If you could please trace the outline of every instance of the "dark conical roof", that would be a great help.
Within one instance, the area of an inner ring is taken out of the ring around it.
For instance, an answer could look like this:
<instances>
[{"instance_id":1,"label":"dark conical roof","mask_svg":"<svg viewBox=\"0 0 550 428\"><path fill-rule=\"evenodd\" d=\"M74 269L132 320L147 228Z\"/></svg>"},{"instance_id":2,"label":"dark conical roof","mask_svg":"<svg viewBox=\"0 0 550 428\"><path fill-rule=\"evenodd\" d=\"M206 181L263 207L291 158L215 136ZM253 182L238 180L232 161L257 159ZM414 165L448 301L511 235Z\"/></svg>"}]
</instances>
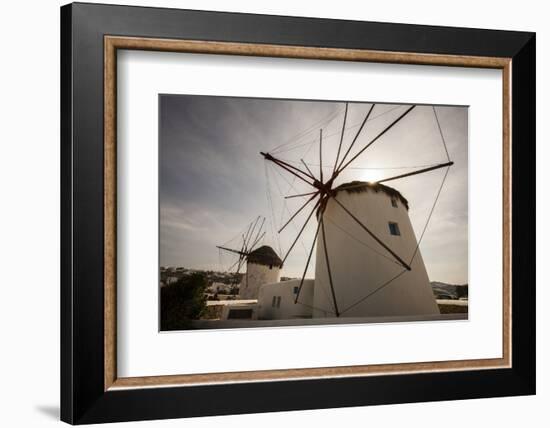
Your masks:
<instances>
[{"instance_id":1,"label":"dark conical roof","mask_svg":"<svg viewBox=\"0 0 550 428\"><path fill-rule=\"evenodd\" d=\"M342 184L335 188L334 190L338 192L344 190L350 193L357 193L366 192L371 190L377 193L381 191L382 192L393 198L399 199L408 211L409 207L408 202L399 191L393 188L380 183L374 183L359 181L353 181L346 183Z\"/></svg>"},{"instance_id":2,"label":"dark conical roof","mask_svg":"<svg viewBox=\"0 0 550 428\"><path fill-rule=\"evenodd\" d=\"M282 261L273 249L269 246L262 246L249 253L247 260L248 263L252 263L269 266L273 266L282 267Z\"/></svg>"}]
</instances>

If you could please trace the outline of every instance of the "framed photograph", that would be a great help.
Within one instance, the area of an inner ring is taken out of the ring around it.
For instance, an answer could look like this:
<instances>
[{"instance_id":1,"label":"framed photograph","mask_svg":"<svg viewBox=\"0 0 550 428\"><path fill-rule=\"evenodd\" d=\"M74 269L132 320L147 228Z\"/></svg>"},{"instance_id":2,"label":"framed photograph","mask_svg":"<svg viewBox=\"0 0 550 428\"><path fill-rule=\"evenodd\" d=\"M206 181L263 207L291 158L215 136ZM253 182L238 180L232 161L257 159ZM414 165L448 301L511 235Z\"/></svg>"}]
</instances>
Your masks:
<instances>
[{"instance_id":1,"label":"framed photograph","mask_svg":"<svg viewBox=\"0 0 550 428\"><path fill-rule=\"evenodd\" d=\"M61 373L61 418L75 424L535 394L535 37L532 33L76 3L61 7L61 190L62 194Z\"/></svg>"},{"instance_id":2,"label":"framed photograph","mask_svg":"<svg viewBox=\"0 0 550 428\"><path fill-rule=\"evenodd\" d=\"M458 320L468 318L468 234L467 107L224 97L217 96L160 94L159 99L159 165L160 331L312 325ZM245 225L246 211L263 213ZM438 231L423 241L431 224ZM442 194L448 177L450 193ZM272 140L286 142L269 148ZM430 277L447 281L430 282Z\"/></svg>"}]
</instances>

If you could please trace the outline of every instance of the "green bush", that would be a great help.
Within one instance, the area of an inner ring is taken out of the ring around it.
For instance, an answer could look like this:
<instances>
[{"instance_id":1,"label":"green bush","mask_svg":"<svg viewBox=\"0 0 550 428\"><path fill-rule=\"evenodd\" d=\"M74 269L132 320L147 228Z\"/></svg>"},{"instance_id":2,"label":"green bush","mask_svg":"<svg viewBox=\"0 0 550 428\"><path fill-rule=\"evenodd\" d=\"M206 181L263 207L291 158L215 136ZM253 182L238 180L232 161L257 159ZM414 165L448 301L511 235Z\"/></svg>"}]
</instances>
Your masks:
<instances>
[{"instance_id":1,"label":"green bush","mask_svg":"<svg viewBox=\"0 0 550 428\"><path fill-rule=\"evenodd\" d=\"M201 273L194 273L194 274L182 277L176 282L161 288L160 309L161 327L161 331L189 329L192 321L200 318L206 312L206 301L205 290L207 287L207 283L205 275Z\"/></svg>"}]
</instances>

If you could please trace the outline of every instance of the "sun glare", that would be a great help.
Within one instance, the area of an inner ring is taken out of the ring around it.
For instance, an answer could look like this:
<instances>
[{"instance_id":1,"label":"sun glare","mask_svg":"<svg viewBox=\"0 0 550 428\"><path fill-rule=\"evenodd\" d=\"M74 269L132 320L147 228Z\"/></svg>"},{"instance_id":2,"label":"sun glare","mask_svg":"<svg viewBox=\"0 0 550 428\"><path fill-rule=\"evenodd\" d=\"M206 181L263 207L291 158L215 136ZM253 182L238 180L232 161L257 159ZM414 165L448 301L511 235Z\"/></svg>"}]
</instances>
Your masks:
<instances>
[{"instance_id":1,"label":"sun glare","mask_svg":"<svg viewBox=\"0 0 550 428\"><path fill-rule=\"evenodd\" d=\"M385 175L383 170L379 170L373 169L371 170L367 170L363 171L362 175L361 180L370 183L375 183L379 180L383 179L386 175Z\"/></svg>"}]
</instances>

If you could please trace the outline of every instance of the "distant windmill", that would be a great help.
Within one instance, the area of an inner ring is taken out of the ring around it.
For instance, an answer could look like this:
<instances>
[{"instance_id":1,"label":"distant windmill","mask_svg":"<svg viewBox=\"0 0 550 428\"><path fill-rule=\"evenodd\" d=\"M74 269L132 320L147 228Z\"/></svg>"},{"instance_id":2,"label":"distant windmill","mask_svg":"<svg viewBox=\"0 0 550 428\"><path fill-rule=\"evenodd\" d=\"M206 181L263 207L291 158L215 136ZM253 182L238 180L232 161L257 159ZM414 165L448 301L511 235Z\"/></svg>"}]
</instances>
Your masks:
<instances>
[{"instance_id":1,"label":"distant windmill","mask_svg":"<svg viewBox=\"0 0 550 428\"><path fill-rule=\"evenodd\" d=\"M375 183L353 182L337 186L335 182L339 175L361 156L370 147L411 112L417 105L410 106L387 126L357 151L354 155L350 154L376 105L371 105L349 146L342 155L344 136L348 111L348 102L346 104L338 148L331 175L323 175L323 129L319 134L319 172L315 175L304 160L300 158L300 163L282 160L270 153L260 152L266 161L271 162L297 179L308 184L312 190L308 192L286 196L285 199L307 197L307 201L296 210L277 232L281 232L309 205L311 210L283 258L284 263L300 238L312 216L316 213L318 222L313 241L295 298L294 304L299 303L299 298L312 255L318 240L317 254L322 258L317 257L317 264L323 267L322 277L329 280L330 292L331 313L338 317L348 310L367 299L406 273L412 270L423 270L421 293L430 301L423 307L437 308L432 294L426 295L429 285L423 264L418 253L419 241L412 235L414 242L412 258L404 255L402 249L408 249L410 245L399 246L390 241L389 235L400 235L396 225L389 224L390 232L384 236L370 225L368 215L377 216L377 210L367 209L359 212L351 206L346 206L344 197L337 197L338 192L347 191L383 192L394 205L394 199L401 198L408 211L408 204L398 191L382 184L394 180L401 179L443 168L448 168L434 203L434 207L448 172L453 163L450 159L435 108L433 110L447 157L446 161L418 169L414 171L382 179ZM344 254L347 247L342 246L342 238L338 243L339 247L335 248L336 243L327 242L329 237L335 236L336 229L327 234L326 213L328 208L333 212L338 209L339 219L347 224L354 224L356 235L364 234L381 254L400 267L400 272L381 284L369 284L372 277L365 267L360 265L354 268L365 273L364 280L369 289L365 296L358 296L359 285L354 285L356 302L349 303L349 292L346 308L341 308L339 304L346 292L338 288L338 284L334 279L334 264L341 273L344 266L348 267L353 261ZM318 267L316 277L316 289L320 276ZM409 225L408 214L404 214ZM413 269L415 257L417 262Z\"/></svg>"},{"instance_id":2,"label":"distant windmill","mask_svg":"<svg viewBox=\"0 0 550 428\"><path fill-rule=\"evenodd\" d=\"M241 298L248 299L257 299L260 286L266 283L279 281L280 277L280 270L282 267L282 261L273 249L268 246L258 246L266 234L264 227L266 218L259 216L253 221L249 225L246 232L242 234L242 242L239 249L233 248L226 246L216 246L219 250L238 255L238 259L235 262L229 269L229 272L236 268L236 274L240 273L242 266L246 263L246 271L239 287L239 294Z\"/></svg>"},{"instance_id":3,"label":"distant windmill","mask_svg":"<svg viewBox=\"0 0 550 428\"><path fill-rule=\"evenodd\" d=\"M246 233L242 233L241 238L242 240L240 248L231 248L226 246L227 244L216 246L219 250L238 255L238 259L227 270L231 272L236 268L235 274L239 274L242 267L247 258L257 245L264 237L266 233L264 230L265 217L258 216L247 226Z\"/></svg>"}]
</instances>

